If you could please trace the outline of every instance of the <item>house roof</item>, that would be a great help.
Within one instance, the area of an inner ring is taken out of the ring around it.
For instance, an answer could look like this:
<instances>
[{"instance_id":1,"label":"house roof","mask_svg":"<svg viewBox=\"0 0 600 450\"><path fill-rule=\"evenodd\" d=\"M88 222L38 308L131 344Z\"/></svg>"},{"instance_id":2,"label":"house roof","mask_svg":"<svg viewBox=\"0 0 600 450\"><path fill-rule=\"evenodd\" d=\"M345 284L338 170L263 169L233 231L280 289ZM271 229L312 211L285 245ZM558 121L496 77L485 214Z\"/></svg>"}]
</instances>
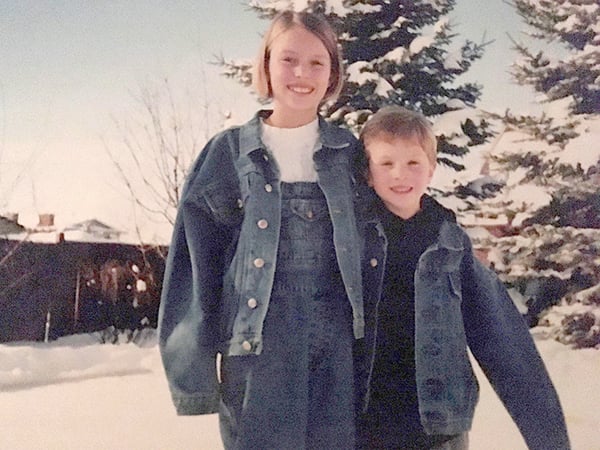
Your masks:
<instances>
[{"instance_id":1,"label":"house roof","mask_svg":"<svg viewBox=\"0 0 600 450\"><path fill-rule=\"evenodd\" d=\"M82 231L87 233L98 234L98 233L103 234L109 233L114 234L122 234L122 230L118 230L103 223L96 219L90 219L85 221L84 221L65 227L63 231Z\"/></svg>"}]
</instances>

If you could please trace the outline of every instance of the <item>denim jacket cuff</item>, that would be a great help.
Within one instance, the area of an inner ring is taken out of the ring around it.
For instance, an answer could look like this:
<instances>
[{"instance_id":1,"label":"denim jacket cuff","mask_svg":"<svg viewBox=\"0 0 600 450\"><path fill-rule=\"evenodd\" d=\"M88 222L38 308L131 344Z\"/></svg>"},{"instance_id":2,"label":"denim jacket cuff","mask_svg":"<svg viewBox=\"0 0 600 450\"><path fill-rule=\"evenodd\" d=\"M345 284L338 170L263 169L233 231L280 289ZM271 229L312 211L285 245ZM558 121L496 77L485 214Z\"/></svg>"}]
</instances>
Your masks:
<instances>
[{"instance_id":1,"label":"denim jacket cuff","mask_svg":"<svg viewBox=\"0 0 600 450\"><path fill-rule=\"evenodd\" d=\"M211 395L200 394L196 395L173 395L173 401L178 415L184 416L187 415L197 415L218 413L220 398L218 392Z\"/></svg>"}]
</instances>

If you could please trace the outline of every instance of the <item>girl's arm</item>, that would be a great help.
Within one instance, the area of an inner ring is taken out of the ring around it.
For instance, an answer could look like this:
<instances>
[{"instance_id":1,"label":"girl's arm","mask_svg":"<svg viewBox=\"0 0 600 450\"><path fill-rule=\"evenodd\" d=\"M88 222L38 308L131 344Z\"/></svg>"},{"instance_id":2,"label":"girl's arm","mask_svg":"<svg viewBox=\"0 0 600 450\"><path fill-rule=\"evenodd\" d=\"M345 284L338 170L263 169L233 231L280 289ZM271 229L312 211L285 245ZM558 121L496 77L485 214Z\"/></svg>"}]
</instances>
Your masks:
<instances>
[{"instance_id":1,"label":"girl's arm","mask_svg":"<svg viewBox=\"0 0 600 450\"><path fill-rule=\"evenodd\" d=\"M219 221L214 209L221 206L210 200L220 196L225 201L235 195L239 189L235 172L227 151L218 143L226 141L222 139L210 142L202 153L190 175L183 190L167 260L159 314L159 348L174 403L178 414L185 415L213 413L217 411L219 400L216 366L216 357L222 335L222 289L225 256L235 229Z\"/></svg>"}]
</instances>

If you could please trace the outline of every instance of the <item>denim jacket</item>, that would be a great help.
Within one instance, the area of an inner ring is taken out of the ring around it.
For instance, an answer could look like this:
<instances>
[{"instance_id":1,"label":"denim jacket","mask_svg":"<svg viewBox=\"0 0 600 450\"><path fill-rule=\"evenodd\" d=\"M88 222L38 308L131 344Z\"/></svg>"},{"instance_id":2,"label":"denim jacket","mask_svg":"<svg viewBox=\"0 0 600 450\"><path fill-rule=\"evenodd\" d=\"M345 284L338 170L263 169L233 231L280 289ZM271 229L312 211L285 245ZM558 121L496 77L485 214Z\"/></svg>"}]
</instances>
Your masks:
<instances>
[{"instance_id":1,"label":"denim jacket","mask_svg":"<svg viewBox=\"0 0 600 450\"><path fill-rule=\"evenodd\" d=\"M182 415L215 413L218 408L219 398L216 362L218 353L229 355L260 355L262 348L262 327L267 312L276 267L281 215L281 192L278 166L260 139L260 117L268 115L269 111L261 111L245 125L225 130L210 140L194 164L184 186L167 260L159 313L159 346L176 411ZM329 125L319 117L321 148L313 155L319 184L324 193L333 225L333 236L337 259L347 295L352 306L354 334L357 339L364 336L364 325L359 237L354 210L355 183L351 168L358 147L356 140L349 131Z\"/></svg>"},{"instance_id":2,"label":"denim jacket","mask_svg":"<svg viewBox=\"0 0 600 450\"><path fill-rule=\"evenodd\" d=\"M456 435L468 431L471 427L480 390L466 351L468 347L523 435L529 449L554 450L570 448L562 409L556 392L523 318L514 305L507 291L495 273L480 263L474 256L470 240L462 228L453 221L444 220L437 241L426 250L419 259L415 275L415 356L417 391L421 423L428 434ZM375 354L377 322L377 307L381 293L385 264L387 242L383 228L376 218L366 224L366 255L363 272L365 303L366 336L362 350L362 373L359 377L358 391L363 393L361 407L366 411L369 395L369 381L372 373Z\"/></svg>"}]
</instances>

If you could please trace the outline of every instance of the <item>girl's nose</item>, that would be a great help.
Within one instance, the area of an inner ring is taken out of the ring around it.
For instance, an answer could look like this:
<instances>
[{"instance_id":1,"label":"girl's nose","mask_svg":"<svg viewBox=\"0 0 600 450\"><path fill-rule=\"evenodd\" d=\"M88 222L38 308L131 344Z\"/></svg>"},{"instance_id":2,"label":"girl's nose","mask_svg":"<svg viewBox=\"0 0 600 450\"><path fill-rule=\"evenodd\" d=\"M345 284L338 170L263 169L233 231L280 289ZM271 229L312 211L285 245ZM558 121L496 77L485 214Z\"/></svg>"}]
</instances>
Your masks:
<instances>
[{"instance_id":1,"label":"girl's nose","mask_svg":"<svg viewBox=\"0 0 600 450\"><path fill-rule=\"evenodd\" d=\"M294 75L299 78L302 77L302 76L304 72L302 64L297 64L294 68Z\"/></svg>"}]
</instances>

